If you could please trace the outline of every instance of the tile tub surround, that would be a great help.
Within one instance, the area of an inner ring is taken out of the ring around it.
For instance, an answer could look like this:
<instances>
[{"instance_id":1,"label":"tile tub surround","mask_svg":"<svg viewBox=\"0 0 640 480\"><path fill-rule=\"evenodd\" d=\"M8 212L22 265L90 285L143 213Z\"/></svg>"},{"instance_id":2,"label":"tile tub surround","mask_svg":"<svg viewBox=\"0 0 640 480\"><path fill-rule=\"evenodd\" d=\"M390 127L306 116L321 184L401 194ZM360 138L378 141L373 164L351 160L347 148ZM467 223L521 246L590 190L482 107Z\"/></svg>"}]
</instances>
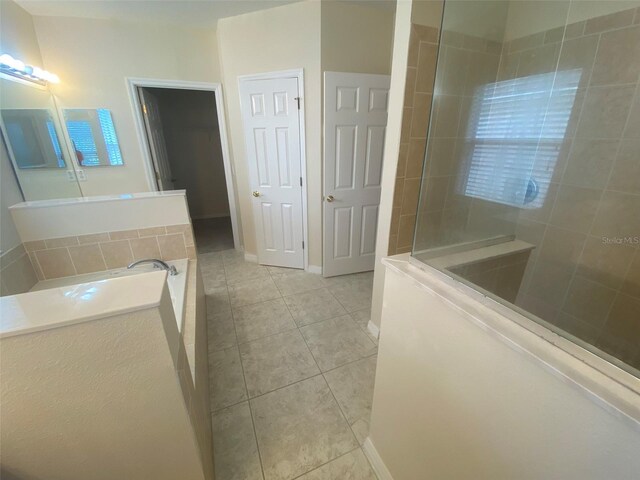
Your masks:
<instances>
[{"instance_id":1,"label":"tile tub surround","mask_svg":"<svg viewBox=\"0 0 640 480\"><path fill-rule=\"evenodd\" d=\"M27 252L26 251L23 244L17 246L0 255L0 296L13 295L27 292L37 283L38 279Z\"/></svg>"},{"instance_id":2,"label":"tile tub surround","mask_svg":"<svg viewBox=\"0 0 640 480\"><path fill-rule=\"evenodd\" d=\"M2 421L3 467L30 478L48 477L74 479L96 478L213 479L213 465L209 448L208 467L199 447L198 426L206 432L210 420L206 394L199 403L192 387L184 345L180 340L166 283L166 272L156 271L107 281L52 289L0 298L0 351L2 355ZM68 450L74 450L86 461L79 464L68 459Z\"/></svg>"},{"instance_id":3,"label":"tile tub surround","mask_svg":"<svg viewBox=\"0 0 640 480\"><path fill-rule=\"evenodd\" d=\"M370 273L328 278L298 270L262 266L245 262L241 254L230 251L199 255L208 307L209 359L216 480L237 479L350 478L367 480L376 478L360 447L367 435L375 375L377 339L371 338L366 329L369 317L372 278Z\"/></svg>"},{"instance_id":4,"label":"tile tub surround","mask_svg":"<svg viewBox=\"0 0 640 480\"><path fill-rule=\"evenodd\" d=\"M48 279L125 267L133 261L148 258L156 258L164 260L174 260L186 258L195 259L196 255L193 233L190 224L171 225L121 231L96 233L90 234L25 242L24 245L39 280Z\"/></svg>"}]
</instances>

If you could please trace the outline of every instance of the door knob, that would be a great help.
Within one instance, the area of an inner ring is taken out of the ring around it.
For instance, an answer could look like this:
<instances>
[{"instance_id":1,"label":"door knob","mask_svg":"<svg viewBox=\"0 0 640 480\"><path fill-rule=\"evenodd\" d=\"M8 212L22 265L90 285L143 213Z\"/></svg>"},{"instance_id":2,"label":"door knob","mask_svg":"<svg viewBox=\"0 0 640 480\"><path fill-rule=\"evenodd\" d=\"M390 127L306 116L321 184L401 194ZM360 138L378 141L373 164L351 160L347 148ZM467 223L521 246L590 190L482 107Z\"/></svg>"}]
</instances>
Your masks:
<instances>
[{"instance_id":1,"label":"door knob","mask_svg":"<svg viewBox=\"0 0 640 480\"><path fill-rule=\"evenodd\" d=\"M259 191L253 191L252 194L255 197L259 197L261 195Z\"/></svg>"},{"instance_id":2,"label":"door knob","mask_svg":"<svg viewBox=\"0 0 640 480\"><path fill-rule=\"evenodd\" d=\"M330 203L334 201L334 197L333 195L329 195L326 197L326 201Z\"/></svg>"}]
</instances>

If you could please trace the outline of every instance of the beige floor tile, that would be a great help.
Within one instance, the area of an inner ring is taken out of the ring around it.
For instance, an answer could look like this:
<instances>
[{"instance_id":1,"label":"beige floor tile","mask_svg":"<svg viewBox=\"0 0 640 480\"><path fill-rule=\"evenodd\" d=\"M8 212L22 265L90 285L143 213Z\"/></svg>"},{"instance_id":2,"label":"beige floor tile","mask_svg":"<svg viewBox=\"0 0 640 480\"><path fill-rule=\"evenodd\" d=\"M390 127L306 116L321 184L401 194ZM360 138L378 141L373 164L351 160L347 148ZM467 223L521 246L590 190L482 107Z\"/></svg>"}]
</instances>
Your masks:
<instances>
[{"instance_id":1,"label":"beige floor tile","mask_svg":"<svg viewBox=\"0 0 640 480\"><path fill-rule=\"evenodd\" d=\"M364 453L360 448L355 450L335 459L328 463L300 477L299 480L378 480L368 461Z\"/></svg>"},{"instance_id":2,"label":"beige floor tile","mask_svg":"<svg viewBox=\"0 0 640 480\"><path fill-rule=\"evenodd\" d=\"M259 265L255 263L243 262L233 262L235 263L225 264L224 269L228 285L244 282L261 278L269 277L270 275L267 267Z\"/></svg>"},{"instance_id":3,"label":"beige floor tile","mask_svg":"<svg viewBox=\"0 0 640 480\"><path fill-rule=\"evenodd\" d=\"M206 266L204 265L211 266L219 266L223 265L223 252L213 252L209 253L198 253L198 260L201 267Z\"/></svg>"},{"instance_id":4,"label":"beige floor tile","mask_svg":"<svg viewBox=\"0 0 640 480\"><path fill-rule=\"evenodd\" d=\"M362 272L362 273L343 275L333 277L325 278L325 283L330 287L344 286L355 283L364 284L368 284L373 285L373 272Z\"/></svg>"},{"instance_id":5,"label":"beige floor tile","mask_svg":"<svg viewBox=\"0 0 640 480\"><path fill-rule=\"evenodd\" d=\"M353 429L358 440L362 445L368 434L368 426L370 420L376 369L377 354L343 366L326 373L325 378L336 398L347 420Z\"/></svg>"},{"instance_id":6,"label":"beige floor tile","mask_svg":"<svg viewBox=\"0 0 640 480\"><path fill-rule=\"evenodd\" d=\"M283 297L297 325L302 326L343 315L347 313L342 306L326 288L322 288L285 297Z\"/></svg>"},{"instance_id":7,"label":"beige floor tile","mask_svg":"<svg viewBox=\"0 0 640 480\"><path fill-rule=\"evenodd\" d=\"M208 316L207 322L208 342L208 348L209 352L213 352L226 349L235 346L237 343L235 327L231 311L226 311L224 312L216 313Z\"/></svg>"},{"instance_id":8,"label":"beige floor tile","mask_svg":"<svg viewBox=\"0 0 640 480\"><path fill-rule=\"evenodd\" d=\"M239 353L237 347L233 347L228 349L210 353L209 355L210 399L210 409L214 411L233 405L247 399L247 396Z\"/></svg>"},{"instance_id":9,"label":"beige floor tile","mask_svg":"<svg viewBox=\"0 0 640 480\"><path fill-rule=\"evenodd\" d=\"M286 274L293 274L298 273L301 271L300 269L284 267L269 266L267 267L271 275Z\"/></svg>"},{"instance_id":10,"label":"beige floor tile","mask_svg":"<svg viewBox=\"0 0 640 480\"><path fill-rule=\"evenodd\" d=\"M266 480L289 480L312 470L356 448L357 442L352 433L323 377L319 375L254 399L250 401L265 476Z\"/></svg>"},{"instance_id":11,"label":"beige floor tile","mask_svg":"<svg viewBox=\"0 0 640 480\"><path fill-rule=\"evenodd\" d=\"M255 397L320 373L315 361L306 345L302 336L298 330L293 330L264 338L240 345L239 349L248 391L249 397Z\"/></svg>"},{"instance_id":12,"label":"beige floor tile","mask_svg":"<svg viewBox=\"0 0 640 480\"><path fill-rule=\"evenodd\" d=\"M371 355L376 352L376 346L368 337L353 321L349 315L340 317L316 323L300 328L300 330L321 370L327 371L345 364Z\"/></svg>"},{"instance_id":13,"label":"beige floor tile","mask_svg":"<svg viewBox=\"0 0 640 480\"><path fill-rule=\"evenodd\" d=\"M281 297L280 293L272 279L268 277L230 285L228 286L229 296L232 307L236 307L254 304Z\"/></svg>"},{"instance_id":14,"label":"beige floor tile","mask_svg":"<svg viewBox=\"0 0 640 480\"><path fill-rule=\"evenodd\" d=\"M350 314L355 323L363 330L374 344L378 345L378 337L371 333L369 329L369 324L371 317L371 308L369 307L364 309L349 313Z\"/></svg>"},{"instance_id":15,"label":"beige floor tile","mask_svg":"<svg viewBox=\"0 0 640 480\"><path fill-rule=\"evenodd\" d=\"M230 311L231 308L228 290L226 286L210 289L206 294L206 299L207 311L208 315L210 315L221 312L226 311Z\"/></svg>"},{"instance_id":16,"label":"beige floor tile","mask_svg":"<svg viewBox=\"0 0 640 480\"><path fill-rule=\"evenodd\" d=\"M261 338L270 335L296 328L294 321L282 298L278 298L273 300L236 308L233 309L233 316L236 327L238 341L242 343Z\"/></svg>"},{"instance_id":17,"label":"beige floor tile","mask_svg":"<svg viewBox=\"0 0 640 480\"><path fill-rule=\"evenodd\" d=\"M277 274L272 274L275 283L283 296L286 296L307 291L323 288L325 285L323 277L319 275L299 270L295 273Z\"/></svg>"},{"instance_id":18,"label":"beige floor tile","mask_svg":"<svg viewBox=\"0 0 640 480\"><path fill-rule=\"evenodd\" d=\"M262 472L254 430L249 406L247 401L219 411L212 416L212 432L214 444L215 460L215 474L216 480L263 480Z\"/></svg>"},{"instance_id":19,"label":"beige floor tile","mask_svg":"<svg viewBox=\"0 0 640 480\"><path fill-rule=\"evenodd\" d=\"M369 285L369 282L361 281L355 281L344 285L332 286L329 289L334 296L348 312L352 312L364 309L365 308L370 307L372 299L372 286Z\"/></svg>"},{"instance_id":20,"label":"beige floor tile","mask_svg":"<svg viewBox=\"0 0 640 480\"><path fill-rule=\"evenodd\" d=\"M222 258L223 264L228 265L238 262L245 262L244 257L244 252L233 249L229 249L231 250L226 250L218 252Z\"/></svg>"},{"instance_id":21,"label":"beige floor tile","mask_svg":"<svg viewBox=\"0 0 640 480\"><path fill-rule=\"evenodd\" d=\"M350 314L354 321L359 327L363 329L367 329L371 316L371 308L367 306L367 308L360 310L355 311Z\"/></svg>"},{"instance_id":22,"label":"beige floor tile","mask_svg":"<svg viewBox=\"0 0 640 480\"><path fill-rule=\"evenodd\" d=\"M224 267L221 265L217 265L213 265L201 266L201 270L205 291L208 292L221 287L226 287L226 277Z\"/></svg>"}]
</instances>

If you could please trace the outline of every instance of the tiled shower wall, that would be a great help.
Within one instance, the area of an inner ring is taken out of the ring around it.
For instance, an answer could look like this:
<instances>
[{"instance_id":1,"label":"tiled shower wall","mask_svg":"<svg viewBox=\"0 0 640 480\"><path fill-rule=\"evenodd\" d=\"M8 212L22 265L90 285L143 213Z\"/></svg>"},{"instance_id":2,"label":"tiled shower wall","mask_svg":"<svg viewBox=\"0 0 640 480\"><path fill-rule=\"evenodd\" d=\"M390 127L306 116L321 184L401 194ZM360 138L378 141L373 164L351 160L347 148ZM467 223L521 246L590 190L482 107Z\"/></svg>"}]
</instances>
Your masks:
<instances>
[{"instance_id":1,"label":"tiled shower wall","mask_svg":"<svg viewBox=\"0 0 640 480\"><path fill-rule=\"evenodd\" d=\"M196 252L191 224L173 225L114 232L109 232L25 242L24 245L38 280L42 280L89 273L124 267L136 260L150 258L166 260L173 260L185 258L196 259Z\"/></svg>"},{"instance_id":2,"label":"tiled shower wall","mask_svg":"<svg viewBox=\"0 0 640 480\"><path fill-rule=\"evenodd\" d=\"M443 32L425 175L425 187L418 211L415 251L509 234L535 245L516 302L521 307L627 361L640 367L640 198L640 8L635 8L500 43L447 31ZM566 134L542 208L520 209L468 197L456 193L466 154L464 140L473 88L483 84L561 70L582 68L582 75ZM436 43L423 41L413 28L411 42L414 54L410 54L400 154L395 193L389 254L411 251L416 213L418 162L426 140L412 125L416 88L412 89L417 71L425 68L415 51ZM430 57L432 67L436 60Z\"/></svg>"},{"instance_id":3,"label":"tiled shower wall","mask_svg":"<svg viewBox=\"0 0 640 480\"><path fill-rule=\"evenodd\" d=\"M438 29L421 25L413 24L411 28L405 91L404 108L401 131L401 139L394 195L388 255L411 251L414 230L427 133L432 97L438 46Z\"/></svg>"},{"instance_id":4,"label":"tiled shower wall","mask_svg":"<svg viewBox=\"0 0 640 480\"><path fill-rule=\"evenodd\" d=\"M467 127L467 113L476 87L497 80L502 43L445 30L442 36L442 44L438 58L438 29L412 24L405 94L405 105L393 206L389 250L389 255L411 251L413 244L413 235L417 220L415 249L419 250L436 247L452 243L486 238L491 233L512 234L516 209L461 195L456 190L461 162L464 157L464 138ZM418 208L423 163L428 130L430 135L428 159L424 173L426 185ZM434 85L436 60L439 72L433 100L433 111L429 132L429 118Z\"/></svg>"},{"instance_id":5,"label":"tiled shower wall","mask_svg":"<svg viewBox=\"0 0 640 480\"><path fill-rule=\"evenodd\" d=\"M582 76L567 131L544 204L540 209L520 211L516 229L516 237L537 246L527 267L525 278L516 303L523 308L640 368L640 12L637 8L568 25L563 39L563 28L557 28L505 43L499 79L503 80L557 70L582 69Z\"/></svg>"}]
</instances>

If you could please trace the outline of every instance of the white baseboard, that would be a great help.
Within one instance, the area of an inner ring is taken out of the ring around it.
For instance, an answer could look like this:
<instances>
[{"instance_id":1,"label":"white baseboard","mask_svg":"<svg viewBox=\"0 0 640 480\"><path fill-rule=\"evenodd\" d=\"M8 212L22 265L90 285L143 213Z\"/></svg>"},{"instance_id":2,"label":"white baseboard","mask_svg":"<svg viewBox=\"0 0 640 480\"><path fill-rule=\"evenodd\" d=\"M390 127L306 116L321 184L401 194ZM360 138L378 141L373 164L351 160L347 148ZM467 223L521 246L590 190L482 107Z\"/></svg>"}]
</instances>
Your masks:
<instances>
[{"instance_id":1,"label":"white baseboard","mask_svg":"<svg viewBox=\"0 0 640 480\"><path fill-rule=\"evenodd\" d=\"M245 261L255 263L257 263L257 255L253 254L250 254L245 252L244 255L244 257Z\"/></svg>"},{"instance_id":2,"label":"white baseboard","mask_svg":"<svg viewBox=\"0 0 640 480\"><path fill-rule=\"evenodd\" d=\"M313 265L308 265L307 270L308 272L316 274L322 274L322 268L321 266Z\"/></svg>"},{"instance_id":3,"label":"white baseboard","mask_svg":"<svg viewBox=\"0 0 640 480\"><path fill-rule=\"evenodd\" d=\"M363 450L374 470L380 480L394 480L391 474L382 460L377 451L370 438L371 437L367 437L363 445Z\"/></svg>"},{"instance_id":4,"label":"white baseboard","mask_svg":"<svg viewBox=\"0 0 640 480\"><path fill-rule=\"evenodd\" d=\"M378 327L370 320L369 321L367 325L367 330L376 338L378 338L380 332Z\"/></svg>"}]
</instances>

